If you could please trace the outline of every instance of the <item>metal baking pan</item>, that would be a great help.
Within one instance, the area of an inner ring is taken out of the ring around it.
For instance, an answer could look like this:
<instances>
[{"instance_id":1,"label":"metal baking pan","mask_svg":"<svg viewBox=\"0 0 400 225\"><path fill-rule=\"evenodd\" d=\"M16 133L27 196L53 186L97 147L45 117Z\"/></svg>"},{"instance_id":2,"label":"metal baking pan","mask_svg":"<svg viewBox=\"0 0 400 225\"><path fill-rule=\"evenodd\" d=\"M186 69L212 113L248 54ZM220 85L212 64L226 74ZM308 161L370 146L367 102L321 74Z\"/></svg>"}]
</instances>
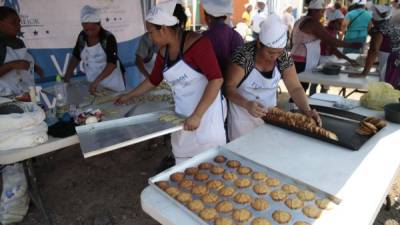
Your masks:
<instances>
[{"instance_id":1,"label":"metal baking pan","mask_svg":"<svg viewBox=\"0 0 400 225\"><path fill-rule=\"evenodd\" d=\"M80 142L81 149L84 156L86 158L107 152L147 140L167 134L175 132L183 129L183 125L170 122L161 121L160 117L166 114L174 114L179 117L181 117L172 111L160 111L131 117L130 117L108 121L76 127L76 129Z\"/></svg>"},{"instance_id":2,"label":"metal baking pan","mask_svg":"<svg viewBox=\"0 0 400 225\"><path fill-rule=\"evenodd\" d=\"M293 184L302 190L309 190L313 192L317 199L330 198L333 205L340 204L341 200L329 194L301 182L248 159L221 147L219 148L209 150L185 162L175 166L149 179L149 184L157 190L170 201L172 202L182 209L182 212L192 216L195 221L199 224L210 225L214 223L210 222L207 222L202 219L195 213L191 211L157 186L155 182L162 181L169 181L169 176L177 172L184 172L185 169L191 167L197 167L200 163L209 162L225 168L225 171L233 172L237 170L228 167L223 163L217 163L213 161L216 156L221 155L225 156L229 160L239 160L242 166L249 166L253 171L264 172L271 178L277 178L281 181L280 185L274 188L270 187L270 191L280 189L285 184ZM297 221L303 221L312 224L317 219L312 219L305 216L300 209L296 210L291 210L283 202L277 202L271 199L269 193L265 195L258 195L254 193L251 185L249 188L243 189L236 188L238 192L244 192L248 194L253 198L263 198L267 200L270 206L266 210L259 212L253 209L250 204L243 205L235 203L232 197L225 197L219 196L221 200L230 200L233 204L235 208L247 208L252 214L251 219L245 223L241 223L241 225L250 225L253 219L260 217L264 217L274 224L278 224L272 217L272 213L276 210L282 210L290 213L292 218L289 224L292 224ZM215 175L205 170L201 172L206 172L210 175L208 180L218 179L223 181L225 186L234 186L233 182L223 180L222 175ZM237 174L239 178L250 178L253 184L260 183L251 179L250 175L241 175ZM231 213L225 214L219 213L218 217L227 217L231 218ZM314 201L305 202L304 206L315 205ZM216 204L205 205L206 208L212 208L216 206ZM191 179L196 184L205 184L206 182L201 182ZM170 185L179 188L175 182L170 181ZM192 194L193 200L201 199L197 196ZM217 194L217 191L211 190L209 191ZM293 197L297 194L292 194L288 197ZM187 180L192 177L186 176Z\"/></svg>"}]
</instances>

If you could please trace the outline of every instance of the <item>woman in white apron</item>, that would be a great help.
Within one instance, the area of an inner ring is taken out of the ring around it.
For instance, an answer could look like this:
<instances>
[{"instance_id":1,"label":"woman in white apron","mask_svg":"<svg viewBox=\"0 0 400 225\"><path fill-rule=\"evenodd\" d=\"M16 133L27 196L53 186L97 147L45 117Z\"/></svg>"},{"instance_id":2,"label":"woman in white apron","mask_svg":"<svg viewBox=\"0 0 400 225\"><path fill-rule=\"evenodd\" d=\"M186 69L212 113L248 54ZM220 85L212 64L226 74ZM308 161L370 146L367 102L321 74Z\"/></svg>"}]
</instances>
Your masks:
<instances>
[{"instance_id":1,"label":"woman in white apron","mask_svg":"<svg viewBox=\"0 0 400 225\"><path fill-rule=\"evenodd\" d=\"M317 112L309 107L305 93L297 78L295 68L292 60L285 48L287 41L287 27L277 15L271 15L262 23L260 35L258 40L246 44L236 50L233 56L232 63L229 69L225 87L225 92L230 104L228 118L228 134L231 141L249 132L265 122L260 118L265 116L269 108L277 106L277 91L280 79L282 79L294 101L303 113L313 118L320 123L320 119Z\"/></svg>"},{"instance_id":2,"label":"woman in white apron","mask_svg":"<svg viewBox=\"0 0 400 225\"><path fill-rule=\"evenodd\" d=\"M340 47L355 48L359 48L363 45L359 43L347 43L337 39L329 34L320 22L320 20L324 17L325 7L325 0L313 0L309 3L308 14L297 21L294 26L292 39L293 45L291 53L295 63L297 74L306 71L311 71L319 65L321 52L320 45L321 41L334 48ZM316 91L317 84L313 84L310 89L310 95L314 94ZM307 91L310 83L302 83L304 90Z\"/></svg>"},{"instance_id":3,"label":"woman in white apron","mask_svg":"<svg viewBox=\"0 0 400 225\"><path fill-rule=\"evenodd\" d=\"M178 24L178 19L172 15L177 1L172 0L161 3L152 8L146 18L146 28L152 40L160 49L154 68L150 77L143 82L135 89L129 93L121 96L117 99L116 104L122 104L127 103L144 94L154 88L164 80L170 85L174 96L176 113L180 114L188 118L184 121L184 130L171 135L172 150L177 164L206 150L222 145L226 143L226 138L224 128L221 94L220 90L223 81L221 72L216 57L209 39L192 32L184 33Z\"/></svg>"},{"instance_id":4,"label":"woman in white apron","mask_svg":"<svg viewBox=\"0 0 400 225\"><path fill-rule=\"evenodd\" d=\"M81 20L83 31L79 34L76 46L73 51L73 55L70 60L64 79L65 82L69 82L71 77L74 73L75 68L79 63L82 60L83 69L88 81L90 84L90 92L94 94L96 91L99 85L117 92L121 92L125 90L125 82L123 72L118 58L117 49L117 44L115 36L101 26L100 10L89 6L84 6L81 12Z\"/></svg>"},{"instance_id":5,"label":"woman in white apron","mask_svg":"<svg viewBox=\"0 0 400 225\"><path fill-rule=\"evenodd\" d=\"M24 42L16 36L21 32L20 19L16 11L10 8L2 6L0 9L0 96L19 95L29 90L29 86L34 85L34 70L42 77L44 76L42 69L39 66L35 65L33 57L29 54Z\"/></svg>"}]
</instances>

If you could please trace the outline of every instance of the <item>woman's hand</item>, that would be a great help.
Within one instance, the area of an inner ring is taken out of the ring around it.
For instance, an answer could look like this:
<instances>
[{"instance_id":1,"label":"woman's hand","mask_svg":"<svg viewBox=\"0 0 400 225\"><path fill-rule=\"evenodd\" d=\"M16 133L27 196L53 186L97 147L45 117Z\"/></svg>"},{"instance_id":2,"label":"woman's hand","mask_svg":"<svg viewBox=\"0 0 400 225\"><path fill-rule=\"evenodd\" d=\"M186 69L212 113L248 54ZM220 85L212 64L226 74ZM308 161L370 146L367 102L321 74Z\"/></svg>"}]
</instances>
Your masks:
<instances>
[{"instance_id":1,"label":"woman's hand","mask_svg":"<svg viewBox=\"0 0 400 225\"><path fill-rule=\"evenodd\" d=\"M128 104L132 104L136 102L136 100L133 96L132 98L129 94L121 94L123 95L118 96L114 103L118 105Z\"/></svg>"},{"instance_id":2,"label":"woman's hand","mask_svg":"<svg viewBox=\"0 0 400 225\"><path fill-rule=\"evenodd\" d=\"M92 82L89 87L89 90L91 94L96 95L98 84L97 82Z\"/></svg>"},{"instance_id":3,"label":"woman's hand","mask_svg":"<svg viewBox=\"0 0 400 225\"><path fill-rule=\"evenodd\" d=\"M254 117L258 118L262 117L266 115L268 111L263 105L258 102L254 101L248 101L246 104L246 109L249 113L250 114Z\"/></svg>"},{"instance_id":4,"label":"woman's hand","mask_svg":"<svg viewBox=\"0 0 400 225\"><path fill-rule=\"evenodd\" d=\"M29 70L30 66L30 63L26 60L15 60L13 61L12 61L8 63L5 64L8 64L12 69L17 70Z\"/></svg>"},{"instance_id":5,"label":"woman's hand","mask_svg":"<svg viewBox=\"0 0 400 225\"><path fill-rule=\"evenodd\" d=\"M322 121L320 117L318 112L314 109L310 110L308 110L304 111L304 113L305 115L314 119L319 127L323 126L322 125Z\"/></svg>"},{"instance_id":6,"label":"woman's hand","mask_svg":"<svg viewBox=\"0 0 400 225\"><path fill-rule=\"evenodd\" d=\"M201 118L201 117L195 114L194 114L185 120L184 125L184 130L189 131L194 131L200 126Z\"/></svg>"}]
</instances>

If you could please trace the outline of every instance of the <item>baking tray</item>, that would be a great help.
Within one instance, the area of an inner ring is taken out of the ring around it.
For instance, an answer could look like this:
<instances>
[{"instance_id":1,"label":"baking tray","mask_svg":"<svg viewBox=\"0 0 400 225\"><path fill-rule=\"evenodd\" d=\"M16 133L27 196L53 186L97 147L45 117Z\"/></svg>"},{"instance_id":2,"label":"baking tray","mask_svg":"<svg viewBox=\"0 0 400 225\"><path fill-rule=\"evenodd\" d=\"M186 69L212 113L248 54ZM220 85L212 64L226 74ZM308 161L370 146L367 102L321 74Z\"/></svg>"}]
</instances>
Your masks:
<instances>
[{"instance_id":1,"label":"baking tray","mask_svg":"<svg viewBox=\"0 0 400 225\"><path fill-rule=\"evenodd\" d=\"M274 122L266 121L266 123L271 124L275 126L289 130L326 142L349 149L355 151L359 150L372 136L363 136L356 133L356 129L359 128L359 122L366 118L366 117L358 114L343 110L323 106L311 105L311 108L316 109L320 114L321 119L323 124L322 127L330 131L334 132L337 136L339 140L338 141L327 138L298 128L292 127L287 125Z\"/></svg>"},{"instance_id":2,"label":"baking tray","mask_svg":"<svg viewBox=\"0 0 400 225\"><path fill-rule=\"evenodd\" d=\"M252 198L263 198L267 200L269 204L268 209L258 212L253 209L250 204L243 205L235 203L232 197L224 197L220 196L220 201L225 200L231 200L235 208L246 208L250 210L252 214L251 219L245 223L239 223L242 225L250 225L253 219L260 217L264 217L274 224L278 224L272 217L272 213L276 210L282 210L288 212L292 215L292 220L287 224L293 224L297 221L303 221L312 224L317 219L312 219L305 216L300 209L296 210L291 210L283 202L277 202L271 199L269 195L271 191L280 189L285 184L293 184L302 190L311 190L316 196L315 200L327 198L331 200L333 205L340 204L341 199L317 189L311 186L255 162L228 150L224 148L220 147L219 148L211 149L165 171L149 179L149 184L164 196L171 202L172 202L182 209L183 212L193 217L199 224L210 225L214 222L207 222L202 219L195 213L191 211L157 186L155 182L162 181L169 181L172 187L173 186L179 188L177 184L169 180L169 176L177 172L184 172L185 169L191 167L197 167L200 163L209 162L225 168L225 171L233 172L237 170L230 168L223 163L217 163L213 161L216 156L221 155L225 156L229 160L239 160L242 166L249 166L254 171L265 172L269 178L277 178L281 181L280 185L274 188L270 187L270 191L265 195L258 195L254 193L251 186L245 189L237 189L236 193L240 192L244 192L251 195ZM224 181L224 186L234 186L233 182L223 180L222 175L214 175L208 171L202 169L202 172L207 172L210 178L206 181L218 179ZM241 175L237 174L239 178L250 178L253 184L260 183L251 179L250 175ZM231 218L231 213L226 214L222 213L219 213L218 217L227 217ZM314 201L304 202L304 207L306 206L315 205ZM205 208L214 208L217 204L204 204ZM196 184L201 184L205 185L206 182L201 182L190 179ZM201 198L192 194L193 200L197 200ZM218 191L210 190L210 192L217 194ZM290 194L289 197L295 197L296 194ZM191 177L186 175L185 178L189 178Z\"/></svg>"},{"instance_id":3,"label":"baking tray","mask_svg":"<svg viewBox=\"0 0 400 225\"><path fill-rule=\"evenodd\" d=\"M90 157L144 141L167 134L175 132L183 129L183 125L170 122L161 121L160 117L166 114L173 114L181 118L183 118L172 111L166 110L168 111L162 111L113 120L76 127L76 129L80 142L81 149L84 156L86 158Z\"/></svg>"}]
</instances>

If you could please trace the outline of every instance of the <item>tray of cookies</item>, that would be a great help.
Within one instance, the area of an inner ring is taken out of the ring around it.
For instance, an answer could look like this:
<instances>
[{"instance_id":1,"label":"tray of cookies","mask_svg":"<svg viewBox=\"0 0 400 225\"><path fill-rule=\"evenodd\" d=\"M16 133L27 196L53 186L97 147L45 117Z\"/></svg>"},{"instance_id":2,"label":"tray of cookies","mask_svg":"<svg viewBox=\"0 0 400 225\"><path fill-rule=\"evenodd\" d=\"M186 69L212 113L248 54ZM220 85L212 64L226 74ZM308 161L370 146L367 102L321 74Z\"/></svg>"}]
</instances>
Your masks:
<instances>
[{"instance_id":1,"label":"tray of cookies","mask_svg":"<svg viewBox=\"0 0 400 225\"><path fill-rule=\"evenodd\" d=\"M313 224L325 210L330 210L340 203L340 199L312 187L259 164L223 148L216 148L203 153L187 161L169 169L149 179L149 184L182 209L182 213L190 214L199 224L210 225L265 225L278 224L301 225Z\"/></svg>"}]
</instances>

